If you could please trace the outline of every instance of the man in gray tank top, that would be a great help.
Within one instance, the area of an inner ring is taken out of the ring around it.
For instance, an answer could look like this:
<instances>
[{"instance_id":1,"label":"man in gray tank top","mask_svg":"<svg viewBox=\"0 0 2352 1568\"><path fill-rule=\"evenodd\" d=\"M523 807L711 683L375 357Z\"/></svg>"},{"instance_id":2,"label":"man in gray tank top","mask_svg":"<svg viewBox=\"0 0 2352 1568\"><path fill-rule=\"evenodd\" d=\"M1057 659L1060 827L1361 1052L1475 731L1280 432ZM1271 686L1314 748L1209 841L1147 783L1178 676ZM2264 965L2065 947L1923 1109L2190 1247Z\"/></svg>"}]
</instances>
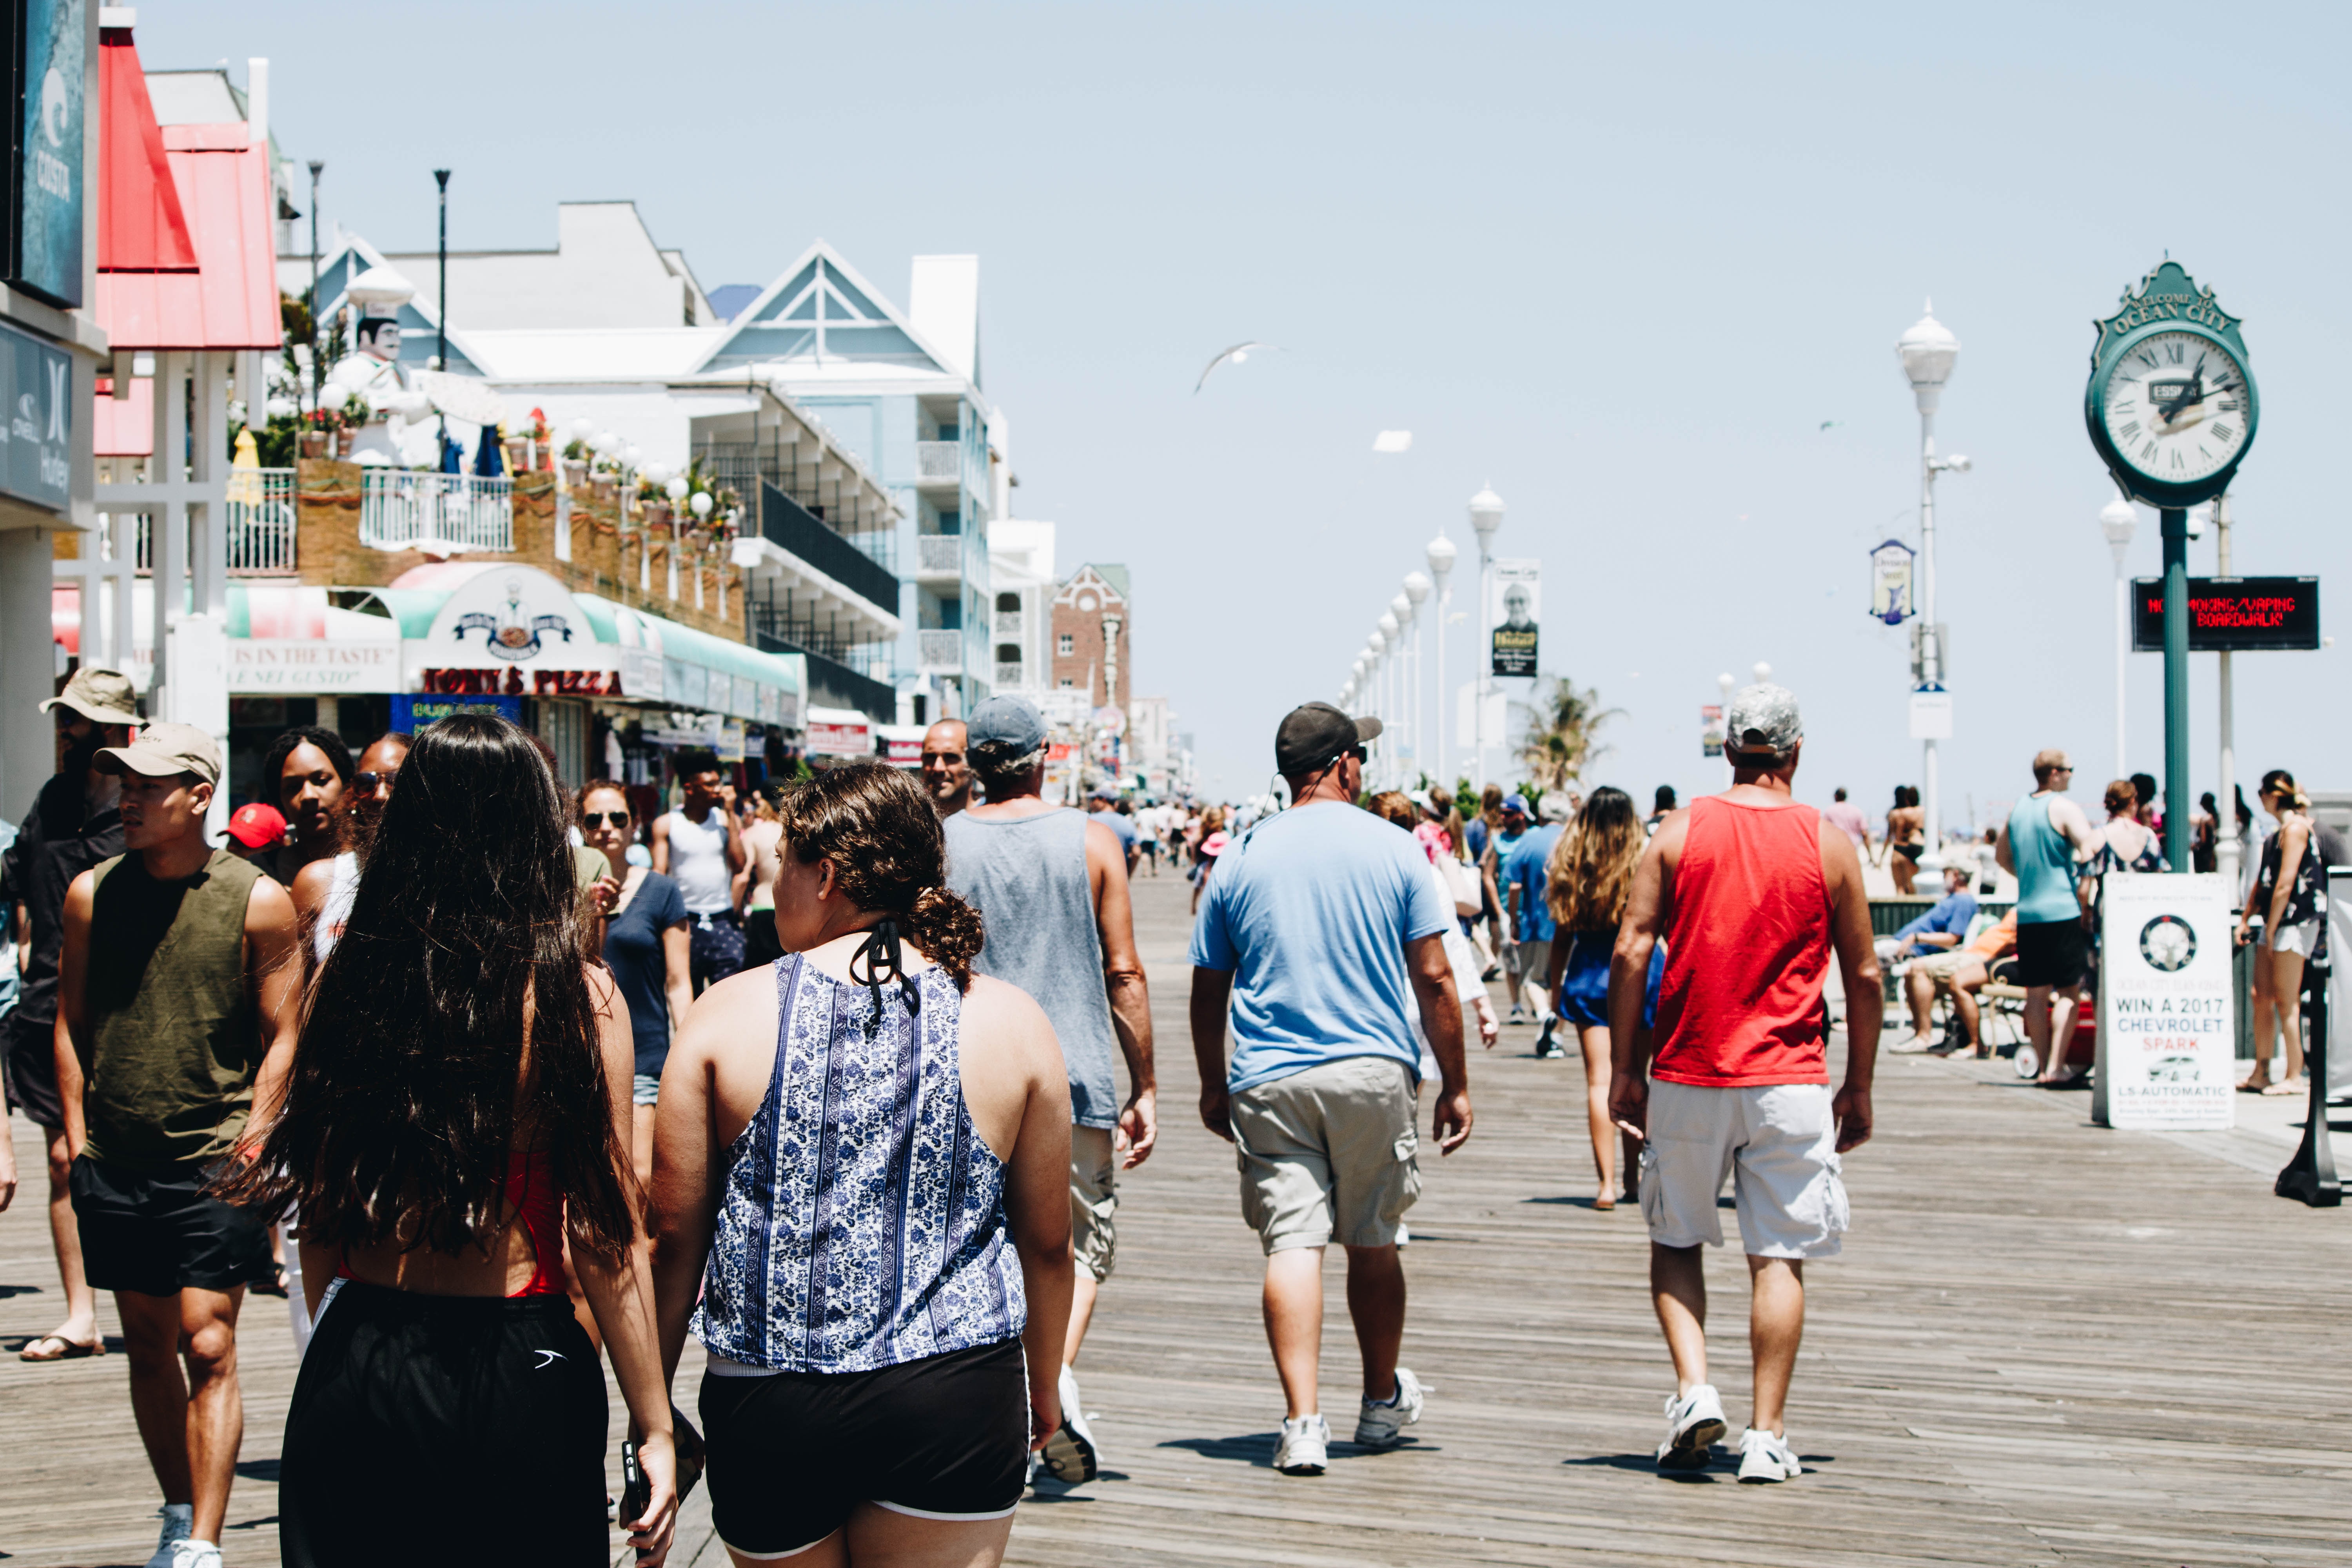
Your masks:
<instances>
[{"instance_id":1,"label":"man in gray tank top","mask_svg":"<svg viewBox=\"0 0 2352 1568\"><path fill-rule=\"evenodd\" d=\"M1145 976L1133 938L1125 849L1115 834L1077 811L1042 799L1047 737L1039 711L1018 699L997 697L982 702L968 719L966 752L987 798L945 820L949 887L981 911L987 935L976 969L1026 991L1049 1016L1066 1059L1073 1110L1072 1188L1076 1280L1062 1377L1063 1425L1043 1451L1048 1471L1064 1481L1092 1479L1100 1466L1073 1373L1100 1283L1111 1272L1115 1252L1116 1171L1141 1164L1157 1138L1152 1034ZM1119 1105L1112 1060L1114 1044L1127 1060L1130 1093Z\"/></svg>"}]
</instances>

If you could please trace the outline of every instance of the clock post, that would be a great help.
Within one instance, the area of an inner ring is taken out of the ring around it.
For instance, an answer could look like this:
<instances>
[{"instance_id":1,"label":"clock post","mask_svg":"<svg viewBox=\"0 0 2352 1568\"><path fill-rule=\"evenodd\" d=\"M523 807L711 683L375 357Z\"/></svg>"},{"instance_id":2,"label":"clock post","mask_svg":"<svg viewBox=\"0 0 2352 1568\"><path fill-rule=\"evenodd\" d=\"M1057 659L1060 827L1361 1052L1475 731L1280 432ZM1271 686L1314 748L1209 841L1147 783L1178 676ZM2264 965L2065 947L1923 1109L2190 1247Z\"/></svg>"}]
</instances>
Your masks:
<instances>
[{"instance_id":1,"label":"clock post","mask_svg":"<svg viewBox=\"0 0 2352 1568\"><path fill-rule=\"evenodd\" d=\"M2238 320L2219 308L2210 287L2199 287L2182 267L2168 258L2122 298L2115 314L2098 321L2085 398L2085 421L2095 448L2123 493L2158 510L2164 568L2165 749L2166 855L2175 873L2189 871L2193 801L2189 765L2187 510L2226 491L2257 432L2259 402Z\"/></svg>"}]
</instances>

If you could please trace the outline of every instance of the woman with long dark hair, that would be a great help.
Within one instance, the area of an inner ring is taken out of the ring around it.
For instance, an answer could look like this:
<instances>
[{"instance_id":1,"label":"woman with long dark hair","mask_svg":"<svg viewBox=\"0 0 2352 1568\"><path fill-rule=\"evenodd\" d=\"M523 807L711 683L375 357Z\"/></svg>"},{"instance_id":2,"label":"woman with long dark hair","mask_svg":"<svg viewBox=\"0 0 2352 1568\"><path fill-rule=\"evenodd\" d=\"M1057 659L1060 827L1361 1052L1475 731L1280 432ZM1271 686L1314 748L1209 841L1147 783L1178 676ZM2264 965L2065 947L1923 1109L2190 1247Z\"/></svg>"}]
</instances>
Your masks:
<instances>
[{"instance_id":1,"label":"woman with long dark hair","mask_svg":"<svg viewBox=\"0 0 2352 1568\"><path fill-rule=\"evenodd\" d=\"M602 955L626 1005L635 1047L630 1151L633 1171L640 1184L649 1183L654 1121L659 1083L674 1030L692 1004L688 916L678 884L667 875L628 863L627 851L633 842L632 811L622 785L599 778L582 786L576 799L583 844L604 856L609 872L595 884L604 929Z\"/></svg>"},{"instance_id":2,"label":"woman with long dark hair","mask_svg":"<svg viewBox=\"0 0 2352 1568\"><path fill-rule=\"evenodd\" d=\"M1558 1016L1576 1027L1587 1070L1589 1131L1599 1183L1595 1209L1612 1209L1619 1195L1619 1179L1638 1171L1638 1148L1627 1134L1622 1173L1616 1156L1619 1137L1608 1108L1612 1073L1608 997L1611 959L1647 836L1630 795L1611 785L1596 789L1552 849L1546 869L1545 894L1559 932L1553 942L1548 983ZM1645 1026L1654 1017L1664 962L1663 947L1654 950L1643 1016Z\"/></svg>"},{"instance_id":3,"label":"woman with long dark hair","mask_svg":"<svg viewBox=\"0 0 2352 1568\"><path fill-rule=\"evenodd\" d=\"M870 763L823 773L783 797L774 903L784 958L713 984L674 1044L657 1110L655 1155L656 1274L665 1365L673 1371L689 1329L709 1352L701 1389L713 1525L738 1564L788 1557L797 1568L898 1563L981 1565L1001 1561L1033 1449L1061 1426L1057 1390L1073 1280L1068 1182L1070 1101L1061 1050L1041 1008L1022 991L971 971L983 943L980 915L944 886L944 836L931 804L911 773Z\"/></svg>"},{"instance_id":4,"label":"woman with long dark hair","mask_svg":"<svg viewBox=\"0 0 2352 1568\"><path fill-rule=\"evenodd\" d=\"M671 1414L663 1389L646 1249L626 1153L633 1051L628 1016L610 979L583 947L562 795L531 737L496 717L461 715L420 732L383 814L341 935L314 979L283 1110L227 1195L273 1213L299 1205L305 1281L317 1323L287 1417L280 1485L281 1551L288 1564L407 1564L420 1553L458 1563L600 1563L607 1558L604 1461L608 1408L597 1354L571 1312L562 1259L566 1239L628 1405L652 1501L625 1526L649 1568L666 1559L677 1510Z\"/></svg>"},{"instance_id":5,"label":"woman with long dark hair","mask_svg":"<svg viewBox=\"0 0 2352 1568\"><path fill-rule=\"evenodd\" d=\"M2326 958L2326 871L2315 832L2309 800L2288 771L2274 768L2263 776L2256 799L2278 825L2263 842L2251 894L2245 900L2236 932L2237 944L2255 943L2253 1002L2255 1065L2251 1075L2238 1086L2242 1091L2290 1097L2305 1093L2300 1007L2306 963ZM2284 1041L2284 1077L2273 1080L2273 1031Z\"/></svg>"}]
</instances>

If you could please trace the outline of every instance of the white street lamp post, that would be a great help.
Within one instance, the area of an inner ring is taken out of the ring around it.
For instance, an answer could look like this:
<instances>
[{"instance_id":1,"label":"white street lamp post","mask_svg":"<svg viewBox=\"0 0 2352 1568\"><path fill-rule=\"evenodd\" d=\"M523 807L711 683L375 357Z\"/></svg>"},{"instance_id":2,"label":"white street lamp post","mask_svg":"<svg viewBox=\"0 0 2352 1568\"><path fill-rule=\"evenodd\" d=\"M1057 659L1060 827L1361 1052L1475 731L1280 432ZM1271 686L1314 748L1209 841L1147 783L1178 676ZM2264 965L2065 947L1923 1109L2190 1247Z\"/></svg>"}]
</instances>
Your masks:
<instances>
[{"instance_id":1,"label":"white street lamp post","mask_svg":"<svg viewBox=\"0 0 2352 1568\"><path fill-rule=\"evenodd\" d=\"M2136 531L2136 511L2118 489L2099 514L2099 522L2114 558L2115 574L2116 636L2115 708L2115 766L2111 777L2128 777L2126 742L2126 673L2130 645L2130 624L2126 556Z\"/></svg>"},{"instance_id":2,"label":"white street lamp post","mask_svg":"<svg viewBox=\"0 0 2352 1568\"><path fill-rule=\"evenodd\" d=\"M1396 700L1402 685L1398 668L1402 661L1401 625L1393 611L1384 610L1376 624L1383 640L1384 687L1381 706L1384 726L1392 729L1397 727L1400 709ZM1382 747L1383 762L1379 776L1386 780L1393 775L1397 746L1391 743Z\"/></svg>"},{"instance_id":3,"label":"white street lamp post","mask_svg":"<svg viewBox=\"0 0 2352 1568\"><path fill-rule=\"evenodd\" d=\"M1391 599L1390 609L1406 633L1399 661L1400 678L1397 711L1401 736L1396 753L1401 774L1408 754L1418 763L1420 742L1417 705L1419 636L1413 601L1402 591Z\"/></svg>"},{"instance_id":4,"label":"white street lamp post","mask_svg":"<svg viewBox=\"0 0 2352 1568\"><path fill-rule=\"evenodd\" d=\"M1485 731L1487 689L1491 682L1491 662L1486 644L1491 574L1493 537L1502 522L1506 508L1502 499L1486 486L1468 502L1469 520L1477 538L1479 555L1479 612L1475 618L1478 624L1474 642L1476 674L1474 685L1474 743L1475 753L1474 782L1482 792L1486 782L1486 740Z\"/></svg>"},{"instance_id":5,"label":"white street lamp post","mask_svg":"<svg viewBox=\"0 0 2352 1568\"><path fill-rule=\"evenodd\" d=\"M1436 659L1436 751L1441 776L1452 764L1445 742L1446 711L1450 695L1446 683L1444 651L1449 617L1450 597L1449 575L1458 553L1455 545L1442 532L1424 548L1432 577L1434 581L1437 603L1435 636Z\"/></svg>"},{"instance_id":6,"label":"white street lamp post","mask_svg":"<svg viewBox=\"0 0 2352 1568\"><path fill-rule=\"evenodd\" d=\"M1403 580L1404 594L1412 607L1412 727L1417 764L1435 781L1442 780L1443 767L1442 747L1438 747L1434 758L1431 761L1428 737L1424 723L1425 677L1422 663L1423 633L1420 619L1420 607L1431 594L1432 584L1429 578L1417 570L1409 572ZM1442 624L1438 634L1442 643Z\"/></svg>"},{"instance_id":7,"label":"white street lamp post","mask_svg":"<svg viewBox=\"0 0 2352 1568\"><path fill-rule=\"evenodd\" d=\"M1921 457L1920 665L1916 690L1942 692L1944 673L1937 635L1934 520L1934 482L1939 470L1965 471L1969 465L1966 458L1937 458L1933 430L1941 391L1955 364L1960 345L1956 336L1934 318L1930 300L1922 318L1902 335L1895 346L1899 363L1914 392L1921 426ZM1927 851L1919 862L1920 868L1935 874L1943 865L1937 741L1924 739L1922 788Z\"/></svg>"}]
</instances>

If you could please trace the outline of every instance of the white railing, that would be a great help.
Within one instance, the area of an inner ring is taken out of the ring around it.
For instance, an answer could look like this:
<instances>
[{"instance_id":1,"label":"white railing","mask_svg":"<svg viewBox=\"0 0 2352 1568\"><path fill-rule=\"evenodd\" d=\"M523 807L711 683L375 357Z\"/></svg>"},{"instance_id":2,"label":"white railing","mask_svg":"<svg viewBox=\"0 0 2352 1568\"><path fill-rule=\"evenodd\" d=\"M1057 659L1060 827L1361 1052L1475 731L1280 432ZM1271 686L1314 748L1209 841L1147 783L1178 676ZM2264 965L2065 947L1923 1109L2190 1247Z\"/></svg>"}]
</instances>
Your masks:
<instances>
[{"instance_id":1,"label":"white railing","mask_svg":"<svg viewBox=\"0 0 2352 1568\"><path fill-rule=\"evenodd\" d=\"M956 441L917 442L918 475L920 481L957 481L961 478L961 444Z\"/></svg>"},{"instance_id":2,"label":"white railing","mask_svg":"<svg viewBox=\"0 0 2352 1568\"><path fill-rule=\"evenodd\" d=\"M918 536L919 567L921 574L961 575L962 567L963 540L961 534L922 534Z\"/></svg>"},{"instance_id":3,"label":"white railing","mask_svg":"<svg viewBox=\"0 0 2352 1568\"><path fill-rule=\"evenodd\" d=\"M925 671L961 671L963 634L956 630L927 630L919 631L919 662Z\"/></svg>"},{"instance_id":4,"label":"white railing","mask_svg":"<svg viewBox=\"0 0 2352 1568\"><path fill-rule=\"evenodd\" d=\"M1020 663L1000 663L995 664L993 684L1000 689L1022 685L1024 666Z\"/></svg>"},{"instance_id":5,"label":"white railing","mask_svg":"<svg viewBox=\"0 0 2352 1568\"><path fill-rule=\"evenodd\" d=\"M371 468L364 474L360 531L362 544L389 551L425 544L446 551L510 552L513 548L511 482L509 479Z\"/></svg>"},{"instance_id":6,"label":"white railing","mask_svg":"<svg viewBox=\"0 0 2352 1568\"><path fill-rule=\"evenodd\" d=\"M993 636L1000 639L1017 639L1023 633L1023 614L1018 611L998 611L993 614Z\"/></svg>"},{"instance_id":7,"label":"white railing","mask_svg":"<svg viewBox=\"0 0 2352 1568\"><path fill-rule=\"evenodd\" d=\"M289 468L233 469L226 484L226 568L231 574L283 574L296 572L298 527L295 502L295 472Z\"/></svg>"}]
</instances>

